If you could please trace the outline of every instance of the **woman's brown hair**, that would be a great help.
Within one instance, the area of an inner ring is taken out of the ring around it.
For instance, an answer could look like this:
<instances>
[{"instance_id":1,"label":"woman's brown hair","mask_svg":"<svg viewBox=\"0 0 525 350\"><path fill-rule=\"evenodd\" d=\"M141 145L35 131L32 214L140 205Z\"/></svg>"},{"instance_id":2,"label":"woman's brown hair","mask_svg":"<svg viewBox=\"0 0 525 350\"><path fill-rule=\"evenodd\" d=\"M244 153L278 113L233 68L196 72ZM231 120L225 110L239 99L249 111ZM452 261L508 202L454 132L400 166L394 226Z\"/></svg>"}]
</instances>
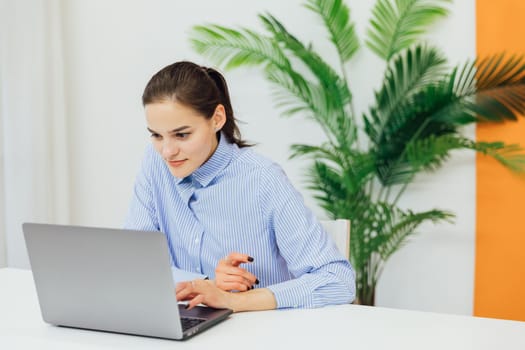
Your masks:
<instances>
[{"instance_id":1,"label":"woman's brown hair","mask_svg":"<svg viewBox=\"0 0 525 350\"><path fill-rule=\"evenodd\" d=\"M242 147L251 146L242 139L234 116L227 85L223 76L216 70L212 68L203 67L191 62L185 61L180 61L165 67L155 74L146 85L142 98L142 102L144 106L151 103L160 102L166 100L172 100L194 109L208 119L212 117L218 104L223 104L226 115L226 121L221 130L228 141Z\"/></svg>"}]
</instances>

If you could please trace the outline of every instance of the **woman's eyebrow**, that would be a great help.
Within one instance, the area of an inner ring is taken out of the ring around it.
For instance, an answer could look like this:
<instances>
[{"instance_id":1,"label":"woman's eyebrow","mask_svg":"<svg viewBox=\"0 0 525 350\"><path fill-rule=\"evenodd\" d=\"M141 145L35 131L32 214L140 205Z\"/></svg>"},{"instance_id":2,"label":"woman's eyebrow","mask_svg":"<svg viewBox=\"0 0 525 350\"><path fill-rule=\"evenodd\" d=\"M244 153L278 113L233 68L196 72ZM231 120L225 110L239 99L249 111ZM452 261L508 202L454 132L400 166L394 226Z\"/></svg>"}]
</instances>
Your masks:
<instances>
[{"instance_id":1,"label":"woman's eyebrow","mask_svg":"<svg viewBox=\"0 0 525 350\"><path fill-rule=\"evenodd\" d=\"M181 126L181 127L174 129L168 133L176 133L184 130L190 128L190 126Z\"/></svg>"},{"instance_id":2,"label":"woman's eyebrow","mask_svg":"<svg viewBox=\"0 0 525 350\"><path fill-rule=\"evenodd\" d=\"M176 133L184 130L190 128L190 126L181 126L181 127L174 129L168 132L169 133ZM147 130L151 133L159 133L155 131L148 127L147 126Z\"/></svg>"}]
</instances>

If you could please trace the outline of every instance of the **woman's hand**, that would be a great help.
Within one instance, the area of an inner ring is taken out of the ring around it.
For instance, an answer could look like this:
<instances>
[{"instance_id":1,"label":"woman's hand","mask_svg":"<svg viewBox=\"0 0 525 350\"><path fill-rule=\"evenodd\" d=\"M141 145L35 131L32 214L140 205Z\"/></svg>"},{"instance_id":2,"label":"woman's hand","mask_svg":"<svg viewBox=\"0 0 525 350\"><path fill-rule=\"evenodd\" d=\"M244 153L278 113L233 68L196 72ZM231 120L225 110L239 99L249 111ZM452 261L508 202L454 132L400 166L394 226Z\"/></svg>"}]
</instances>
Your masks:
<instances>
[{"instance_id":1,"label":"woman's hand","mask_svg":"<svg viewBox=\"0 0 525 350\"><path fill-rule=\"evenodd\" d=\"M276 301L272 292L266 288L261 288L255 289L245 292L230 293L218 288L213 281L198 279L198 280L183 282L177 284L176 289L176 297L178 301L188 301L188 308L190 309L201 303L211 307L220 308L227 308L233 310L234 312L256 310L276 309Z\"/></svg>"},{"instance_id":2,"label":"woman's hand","mask_svg":"<svg viewBox=\"0 0 525 350\"><path fill-rule=\"evenodd\" d=\"M192 308L201 303L211 307L220 308L232 308L231 298L233 294L220 289L210 280L203 280L199 279L197 280L182 282L178 283L176 287L176 297L178 301L188 301L188 308Z\"/></svg>"},{"instance_id":3,"label":"woman's hand","mask_svg":"<svg viewBox=\"0 0 525 350\"><path fill-rule=\"evenodd\" d=\"M246 254L243 254L234 252L229 254L226 258L220 260L215 270L215 284L221 289L225 291L230 291L234 290L239 291L246 291L252 289L254 285L259 284L257 277L243 268L239 267L240 264L245 263L249 263L253 261L253 258Z\"/></svg>"}]
</instances>

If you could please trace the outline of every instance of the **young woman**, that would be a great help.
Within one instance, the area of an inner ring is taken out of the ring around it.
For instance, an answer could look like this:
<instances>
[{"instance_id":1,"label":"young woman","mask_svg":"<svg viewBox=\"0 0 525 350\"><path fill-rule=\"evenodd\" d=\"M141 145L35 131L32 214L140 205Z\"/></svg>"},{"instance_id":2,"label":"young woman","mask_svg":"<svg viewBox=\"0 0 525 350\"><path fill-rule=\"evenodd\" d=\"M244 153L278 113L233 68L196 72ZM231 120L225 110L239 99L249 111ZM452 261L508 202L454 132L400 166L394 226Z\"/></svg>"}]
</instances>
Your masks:
<instances>
[{"instance_id":1,"label":"young woman","mask_svg":"<svg viewBox=\"0 0 525 350\"><path fill-rule=\"evenodd\" d=\"M153 76L147 85L142 97L148 129L151 134L152 146L147 148L135 185L133 196L126 222L126 228L145 230L160 230L166 234L173 267L184 274L186 281L176 285L176 299L187 301L190 308L200 303L219 308L229 308L235 311L259 310L279 308L306 308L353 302L355 292L354 270L338 250L278 165L256 153L241 138L234 116L226 83L222 75L214 69L202 67L190 62L178 62L164 68Z\"/></svg>"}]
</instances>

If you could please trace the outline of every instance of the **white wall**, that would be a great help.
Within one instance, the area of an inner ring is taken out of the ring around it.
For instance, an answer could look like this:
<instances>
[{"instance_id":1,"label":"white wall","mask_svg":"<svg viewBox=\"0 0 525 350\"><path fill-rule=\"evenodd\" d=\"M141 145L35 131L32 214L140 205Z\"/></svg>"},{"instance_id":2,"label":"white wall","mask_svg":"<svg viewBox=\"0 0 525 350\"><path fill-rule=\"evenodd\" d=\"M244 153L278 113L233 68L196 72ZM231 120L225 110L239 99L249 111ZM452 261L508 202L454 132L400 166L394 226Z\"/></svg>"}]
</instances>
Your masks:
<instances>
[{"instance_id":1,"label":"white wall","mask_svg":"<svg viewBox=\"0 0 525 350\"><path fill-rule=\"evenodd\" d=\"M335 62L335 57L326 44L326 34L311 13L303 8L300 0L267 0L263 1L209 0L179 1L167 0L137 1L115 0L69 0L63 2L67 111L69 119L71 182L71 217L74 224L120 227L123 221L137 168L148 139L140 99L145 84L152 74L164 66L178 60L186 59L209 64L189 48L187 32L193 25L209 23L260 28L255 14L268 11L283 21L288 28L300 38L311 40L327 54L329 62ZM435 174L420 177L409 190L402 204L417 211L434 207L451 210L458 215L455 225L446 224L421 228L421 233L393 257L386 267L377 292L377 305L454 313L472 314L474 240L474 156L469 154L458 154L441 170ZM281 164L293 182L304 194L306 202L321 218L325 217L305 188L303 171L309 163L304 160L287 160L291 143L315 143L320 141L320 132L315 125L299 118L283 119L274 107L268 85L257 69L242 69L226 73L237 117L246 123L240 127L247 140L259 143L258 150ZM442 48L453 64L475 56L474 0L462 0L451 5L452 14L433 29L431 40ZM379 60L365 49L356 58L349 71L357 110L364 111L372 99L374 87L378 87L384 69ZM348 1L362 39L373 1Z\"/></svg>"}]
</instances>

